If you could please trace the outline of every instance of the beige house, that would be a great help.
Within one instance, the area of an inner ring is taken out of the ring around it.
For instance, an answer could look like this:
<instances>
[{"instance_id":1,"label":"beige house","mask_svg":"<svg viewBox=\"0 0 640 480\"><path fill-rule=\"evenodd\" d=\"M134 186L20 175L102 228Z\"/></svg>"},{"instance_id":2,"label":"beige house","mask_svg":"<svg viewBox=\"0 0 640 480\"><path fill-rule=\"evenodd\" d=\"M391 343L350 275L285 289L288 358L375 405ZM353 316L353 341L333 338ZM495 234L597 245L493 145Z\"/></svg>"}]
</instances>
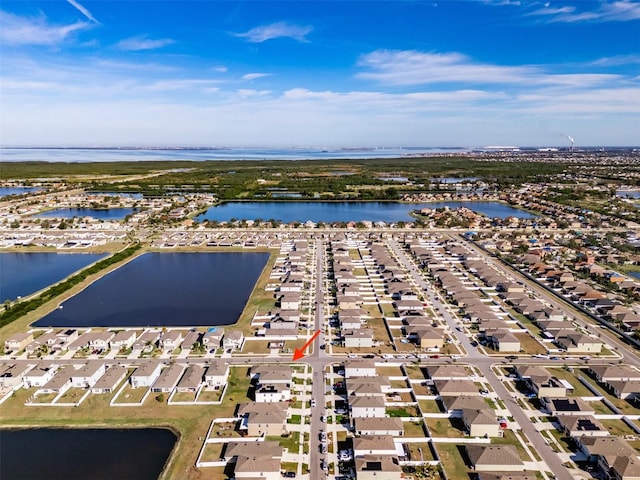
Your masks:
<instances>
[{"instance_id":1,"label":"beige house","mask_svg":"<svg viewBox=\"0 0 640 480\"><path fill-rule=\"evenodd\" d=\"M403 423L400 418L383 417L375 418L368 418L355 418L355 431L357 435L388 435L396 437L404 435Z\"/></svg>"},{"instance_id":2,"label":"beige house","mask_svg":"<svg viewBox=\"0 0 640 480\"><path fill-rule=\"evenodd\" d=\"M238 409L238 415L241 419L240 430L246 430L249 436L275 435L279 436L287 432L286 424L286 420L288 416L288 404L284 403L262 403L253 402L240 405Z\"/></svg>"},{"instance_id":3,"label":"beige house","mask_svg":"<svg viewBox=\"0 0 640 480\"><path fill-rule=\"evenodd\" d=\"M552 375L544 367L534 366L517 366L517 373L521 380L523 380L529 389L535 392L538 397L565 397L567 394L567 386L556 377Z\"/></svg>"},{"instance_id":4,"label":"beige house","mask_svg":"<svg viewBox=\"0 0 640 480\"><path fill-rule=\"evenodd\" d=\"M491 334L491 339L497 351L502 352L519 352L521 348L521 344L519 339L512 333L508 331L499 331Z\"/></svg>"},{"instance_id":5,"label":"beige house","mask_svg":"<svg viewBox=\"0 0 640 480\"><path fill-rule=\"evenodd\" d=\"M4 349L6 353L12 352L18 352L25 348L27 345L33 341L33 334L30 332L21 332L13 335L6 340L4 344Z\"/></svg>"},{"instance_id":6,"label":"beige house","mask_svg":"<svg viewBox=\"0 0 640 480\"><path fill-rule=\"evenodd\" d=\"M136 369L132 374L129 380L133 388L150 387L157 379L162 369L162 365L159 361L153 360L144 363L136 368Z\"/></svg>"},{"instance_id":7,"label":"beige house","mask_svg":"<svg viewBox=\"0 0 640 480\"><path fill-rule=\"evenodd\" d=\"M455 379L453 380L435 380L434 384L440 396L449 395L479 395L478 387L470 380Z\"/></svg>"},{"instance_id":8,"label":"beige house","mask_svg":"<svg viewBox=\"0 0 640 480\"><path fill-rule=\"evenodd\" d=\"M603 343L602 342L587 335L576 332L572 332L560 331L556 337L556 342L559 346L567 351L567 353L600 353L602 348Z\"/></svg>"},{"instance_id":9,"label":"beige house","mask_svg":"<svg viewBox=\"0 0 640 480\"><path fill-rule=\"evenodd\" d=\"M229 375L230 369L229 364L221 360L215 359L212 360L207 368L204 379L207 386L216 389L218 389L226 384Z\"/></svg>"},{"instance_id":10,"label":"beige house","mask_svg":"<svg viewBox=\"0 0 640 480\"><path fill-rule=\"evenodd\" d=\"M584 435L589 436L609 436L609 432L593 415L557 415L558 429L570 437L580 437Z\"/></svg>"},{"instance_id":11,"label":"beige house","mask_svg":"<svg viewBox=\"0 0 640 480\"><path fill-rule=\"evenodd\" d=\"M184 371L184 367L179 364L173 364L163 370L151 387L151 391L155 393L170 393L177 385Z\"/></svg>"},{"instance_id":12,"label":"beige house","mask_svg":"<svg viewBox=\"0 0 640 480\"><path fill-rule=\"evenodd\" d=\"M402 476L402 471L397 456L364 455L355 458L357 480L401 480Z\"/></svg>"},{"instance_id":13,"label":"beige house","mask_svg":"<svg viewBox=\"0 0 640 480\"><path fill-rule=\"evenodd\" d=\"M204 375L206 370L205 366L197 364L190 364L187 368L182 377L179 381L176 387L176 391L185 393L189 392L193 393L197 392L204 383Z\"/></svg>"},{"instance_id":14,"label":"beige house","mask_svg":"<svg viewBox=\"0 0 640 480\"><path fill-rule=\"evenodd\" d=\"M94 394L112 393L127 375L127 370L124 366L118 365L111 365L91 388L91 392Z\"/></svg>"},{"instance_id":15,"label":"beige house","mask_svg":"<svg viewBox=\"0 0 640 480\"><path fill-rule=\"evenodd\" d=\"M363 359L352 359L345 361L345 378L358 377L375 377L378 375L376 369L375 364L373 360Z\"/></svg>"},{"instance_id":16,"label":"beige house","mask_svg":"<svg viewBox=\"0 0 640 480\"><path fill-rule=\"evenodd\" d=\"M465 448L472 468L476 471L492 472L503 471L525 471L525 466L514 445L466 445Z\"/></svg>"},{"instance_id":17,"label":"beige house","mask_svg":"<svg viewBox=\"0 0 640 480\"><path fill-rule=\"evenodd\" d=\"M235 463L234 473L235 479L260 480L281 480L281 476L280 469L281 459L267 456L253 456L239 455Z\"/></svg>"},{"instance_id":18,"label":"beige house","mask_svg":"<svg viewBox=\"0 0 640 480\"><path fill-rule=\"evenodd\" d=\"M472 409L464 408L466 409L462 409L462 419L465 426L471 437L501 437L502 433L494 412L490 408Z\"/></svg>"},{"instance_id":19,"label":"beige house","mask_svg":"<svg viewBox=\"0 0 640 480\"><path fill-rule=\"evenodd\" d=\"M366 455L376 455L380 456L385 455L396 455L396 449L393 436L387 435L361 435L363 436L353 438L353 449L355 458Z\"/></svg>"},{"instance_id":20,"label":"beige house","mask_svg":"<svg viewBox=\"0 0 640 480\"><path fill-rule=\"evenodd\" d=\"M384 397L380 396L359 396L357 397L353 397L349 399L349 405L351 412L351 416L354 421L356 418L377 417L386 417L386 409Z\"/></svg>"},{"instance_id":21,"label":"beige house","mask_svg":"<svg viewBox=\"0 0 640 480\"><path fill-rule=\"evenodd\" d=\"M482 409L488 407L488 405L482 397L478 395L468 396L470 395L453 395L449 396L442 396L440 399L444 407L445 413L452 414L458 413L459 414L465 409Z\"/></svg>"},{"instance_id":22,"label":"beige house","mask_svg":"<svg viewBox=\"0 0 640 480\"><path fill-rule=\"evenodd\" d=\"M374 346L374 334L373 329L365 328L354 330L343 330L344 346L347 348L372 347Z\"/></svg>"}]
</instances>

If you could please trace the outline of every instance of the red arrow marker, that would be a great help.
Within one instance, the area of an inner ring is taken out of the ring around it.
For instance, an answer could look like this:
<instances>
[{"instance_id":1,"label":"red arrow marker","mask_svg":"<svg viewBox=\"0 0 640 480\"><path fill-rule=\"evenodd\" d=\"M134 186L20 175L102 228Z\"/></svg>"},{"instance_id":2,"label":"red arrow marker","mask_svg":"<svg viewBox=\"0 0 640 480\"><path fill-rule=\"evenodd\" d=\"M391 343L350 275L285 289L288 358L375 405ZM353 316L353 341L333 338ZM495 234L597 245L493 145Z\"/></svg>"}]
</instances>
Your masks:
<instances>
[{"instance_id":1,"label":"red arrow marker","mask_svg":"<svg viewBox=\"0 0 640 480\"><path fill-rule=\"evenodd\" d=\"M293 357L293 361L295 361L305 356L304 352L314 340L318 337L321 332L322 331L318 330L313 335L302 347L301 349L295 349L294 352Z\"/></svg>"}]
</instances>

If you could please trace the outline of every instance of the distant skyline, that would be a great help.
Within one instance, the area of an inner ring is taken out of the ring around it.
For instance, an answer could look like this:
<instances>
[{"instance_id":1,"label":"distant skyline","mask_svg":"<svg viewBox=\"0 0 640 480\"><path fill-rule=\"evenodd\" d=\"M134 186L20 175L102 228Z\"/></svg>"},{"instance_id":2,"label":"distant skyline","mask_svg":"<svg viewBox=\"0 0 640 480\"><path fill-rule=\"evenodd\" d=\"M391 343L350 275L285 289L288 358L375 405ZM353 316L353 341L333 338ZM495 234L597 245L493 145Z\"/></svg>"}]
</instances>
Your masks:
<instances>
[{"instance_id":1,"label":"distant skyline","mask_svg":"<svg viewBox=\"0 0 640 480\"><path fill-rule=\"evenodd\" d=\"M0 146L247 146L281 147L294 146L342 147L361 146L569 146L573 137L576 146L640 145L640 0L590 1L481 0L387 1L82 1L3 1L0 5Z\"/></svg>"}]
</instances>

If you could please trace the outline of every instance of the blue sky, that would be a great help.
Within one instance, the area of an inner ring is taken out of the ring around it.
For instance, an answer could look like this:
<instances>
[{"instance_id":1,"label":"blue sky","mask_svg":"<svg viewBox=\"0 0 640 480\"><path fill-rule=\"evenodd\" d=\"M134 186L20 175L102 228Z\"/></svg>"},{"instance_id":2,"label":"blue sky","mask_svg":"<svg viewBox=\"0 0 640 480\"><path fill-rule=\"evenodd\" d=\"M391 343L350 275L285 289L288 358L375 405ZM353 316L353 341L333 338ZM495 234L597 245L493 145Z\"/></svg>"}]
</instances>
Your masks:
<instances>
[{"instance_id":1,"label":"blue sky","mask_svg":"<svg viewBox=\"0 0 640 480\"><path fill-rule=\"evenodd\" d=\"M474 146L495 145L568 146L570 135L578 145L640 145L640 0L591 1L479 0L389 1L111 1L1 1L0 6L0 144L4 146L116 146L120 145L257 146Z\"/></svg>"}]
</instances>

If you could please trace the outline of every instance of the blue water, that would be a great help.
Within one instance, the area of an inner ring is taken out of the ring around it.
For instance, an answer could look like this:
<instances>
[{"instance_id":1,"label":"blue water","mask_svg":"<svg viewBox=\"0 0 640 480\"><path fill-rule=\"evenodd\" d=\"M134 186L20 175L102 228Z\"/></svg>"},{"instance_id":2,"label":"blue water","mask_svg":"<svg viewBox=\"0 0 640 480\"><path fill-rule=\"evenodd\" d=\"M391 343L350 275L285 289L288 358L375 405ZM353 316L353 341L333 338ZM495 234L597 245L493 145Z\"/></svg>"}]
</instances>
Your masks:
<instances>
[{"instance_id":1,"label":"blue water","mask_svg":"<svg viewBox=\"0 0 640 480\"><path fill-rule=\"evenodd\" d=\"M70 429L39 428L35 429L10 429L0 430L0 475L3 480L157 480L176 442L176 435L166 429Z\"/></svg>"},{"instance_id":2,"label":"blue water","mask_svg":"<svg viewBox=\"0 0 640 480\"><path fill-rule=\"evenodd\" d=\"M105 276L65 302L57 309L35 323L36 326L75 327L207 326L216 325L229 325L237 321L270 254L259 252L226 252L222 253L146 253Z\"/></svg>"},{"instance_id":3,"label":"blue water","mask_svg":"<svg viewBox=\"0 0 640 480\"><path fill-rule=\"evenodd\" d=\"M627 276L628 275L632 277L640 280L640 272L635 271L633 272L627 272Z\"/></svg>"},{"instance_id":4,"label":"blue water","mask_svg":"<svg viewBox=\"0 0 640 480\"><path fill-rule=\"evenodd\" d=\"M137 209L131 208L119 208L101 209L79 208L59 208L34 215L33 218L63 218L68 219L76 217L90 217L101 220L122 220L128 215L135 213Z\"/></svg>"},{"instance_id":5,"label":"blue water","mask_svg":"<svg viewBox=\"0 0 640 480\"><path fill-rule=\"evenodd\" d=\"M640 199L640 191L634 190L617 190L616 195L623 198L627 198Z\"/></svg>"},{"instance_id":6,"label":"blue water","mask_svg":"<svg viewBox=\"0 0 640 480\"><path fill-rule=\"evenodd\" d=\"M65 278L71 274L106 256L108 254L60 253L10 253L0 253L0 303L8 299L13 301L19 296L25 297Z\"/></svg>"},{"instance_id":7,"label":"blue water","mask_svg":"<svg viewBox=\"0 0 640 480\"><path fill-rule=\"evenodd\" d=\"M16 195L28 193L38 191L42 189L35 187L0 187L0 198L11 195Z\"/></svg>"},{"instance_id":8,"label":"blue water","mask_svg":"<svg viewBox=\"0 0 640 480\"><path fill-rule=\"evenodd\" d=\"M319 148L222 148L200 149L64 149L44 148L40 149L30 148L19 149L13 148L0 149L0 161L10 162L26 161L65 162L105 162L128 161L178 160L204 161L209 160L282 160L321 159L389 158L427 154L466 152L470 150L463 148L404 147L402 148Z\"/></svg>"},{"instance_id":9,"label":"blue water","mask_svg":"<svg viewBox=\"0 0 640 480\"><path fill-rule=\"evenodd\" d=\"M446 206L453 208L464 206L491 217L505 218L509 216L515 216L519 218L535 218L534 214L497 202L442 202L413 204L394 202L228 202L210 208L195 218L199 221L209 220L222 222L236 219L254 220L258 219L267 220L273 219L287 223L299 221L304 222L310 220L314 222L321 222L378 221L389 222L408 221L414 219L408 214L413 210L424 208L436 208Z\"/></svg>"}]
</instances>

